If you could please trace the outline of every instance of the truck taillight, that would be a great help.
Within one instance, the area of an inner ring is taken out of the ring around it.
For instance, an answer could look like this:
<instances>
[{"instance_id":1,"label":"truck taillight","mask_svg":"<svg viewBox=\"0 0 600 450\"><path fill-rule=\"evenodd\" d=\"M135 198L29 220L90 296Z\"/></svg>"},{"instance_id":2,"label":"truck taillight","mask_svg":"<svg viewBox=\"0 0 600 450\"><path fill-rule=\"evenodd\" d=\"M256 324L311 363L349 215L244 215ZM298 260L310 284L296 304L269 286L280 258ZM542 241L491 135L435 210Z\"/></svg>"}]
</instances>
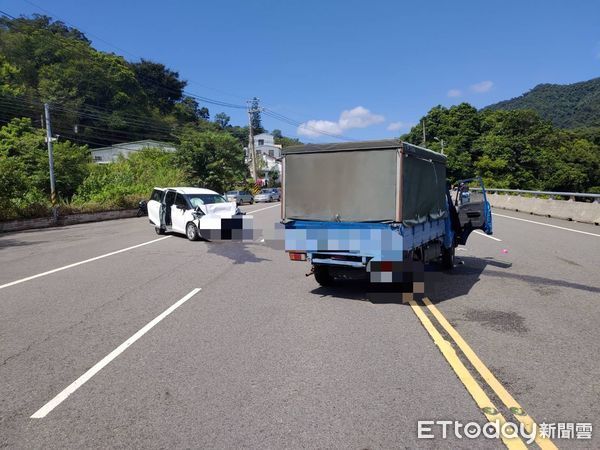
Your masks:
<instances>
[{"instance_id":1,"label":"truck taillight","mask_svg":"<svg viewBox=\"0 0 600 450\"><path fill-rule=\"evenodd\" d=\"M289 252L289 254L290 260L295 261L306 261L306 253L302 252Z\"/></svg>"}]
</instances>

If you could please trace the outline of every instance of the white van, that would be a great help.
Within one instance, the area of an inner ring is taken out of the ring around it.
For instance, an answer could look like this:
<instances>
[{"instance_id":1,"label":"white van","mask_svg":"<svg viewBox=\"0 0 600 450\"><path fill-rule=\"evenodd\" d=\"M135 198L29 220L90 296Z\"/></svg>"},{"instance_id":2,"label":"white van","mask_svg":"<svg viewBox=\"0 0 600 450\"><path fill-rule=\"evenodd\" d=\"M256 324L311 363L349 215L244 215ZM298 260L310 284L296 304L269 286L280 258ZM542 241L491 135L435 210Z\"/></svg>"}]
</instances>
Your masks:
<instances>
[{"instance_id":1,"label":"white van","mask_svg":"<svg viewBox=\"0 0 600 450\"><path fill-rule=\"evenodd\" d=\"M228 201L221 195L214 191L206 189L189 187L162 188L156 187L153 191L147 206L149 221L155 228L157 234L172 232L184 234L192 241L202 238L210 240L217 239L243 239L243 230L251 230L251 216L245 216L234 203Z\"/></svg>"}]
</instances>

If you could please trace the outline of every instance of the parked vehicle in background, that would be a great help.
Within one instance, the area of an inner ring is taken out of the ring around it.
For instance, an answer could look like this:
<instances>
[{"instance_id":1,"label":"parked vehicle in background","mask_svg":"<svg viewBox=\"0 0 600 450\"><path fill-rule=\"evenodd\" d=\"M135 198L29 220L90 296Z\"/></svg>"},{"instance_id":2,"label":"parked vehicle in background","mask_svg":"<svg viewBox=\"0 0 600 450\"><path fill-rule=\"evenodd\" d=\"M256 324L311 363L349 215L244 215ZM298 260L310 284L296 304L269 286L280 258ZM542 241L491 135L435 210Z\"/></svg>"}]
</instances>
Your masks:
<instances>
[{"instance_id":1,"label":"parked vehicle in background","mask_svg":"<svg viewBox=\"0 0 600 450\"><path fill-rule=\"evenodd\" d=\"M218 193L207 189L188 187L162 188L156 187L153 191L147 205L149 220L158 235L167 232L173 232L185 234L192 241L202 238L211 240L216 239L242 239L242 231L246 229L251 230L250 216L244 216L233 202L228 201Z\"/></svg>"},{"instance_id":2,"label":"parked vehicle in background","mask_svg":"<svg viewBox=\"0 0 600 450\"><path fill-rule=\"evenodd\" d=\"M254 201L258 203L261 202L270 202L274 201L274 197L277 195L273 192L273 189L268 189L266 188L261 190L258 194L254 196Z\"/></svg>"},{"instance_id":3,"label":"parked vehicle in background","mask_svg":"<svg viewBox=\"0 0 600 450\"><path fill-rule=\"evenodd\" d=\"M281 188L271 188L273 201L281 201Z\"/></svg>"},{"instance_id":4,"label":"parked vehicle in background","mask_svg":"<svg viewBox=\"0 0 600 450\"><path fill-rule=\"evenodd\" d=\"M147 207L147 202L142 200L142 201L139 202L138 205L137 217L145 216L148 214Z\"/></svg>"},{"instance_id":5,"label":"parked vehicle in background","mask_svg":"<svg viewBox=\"0 0 600 450\"><path fill-rule=\"evenodd\" d=\"M245 203L254 204L254 198L250 192L246 191L228 191L225 196L228 202L234 202L238 205L241 205Z\"/></svg>"}]
</instances>

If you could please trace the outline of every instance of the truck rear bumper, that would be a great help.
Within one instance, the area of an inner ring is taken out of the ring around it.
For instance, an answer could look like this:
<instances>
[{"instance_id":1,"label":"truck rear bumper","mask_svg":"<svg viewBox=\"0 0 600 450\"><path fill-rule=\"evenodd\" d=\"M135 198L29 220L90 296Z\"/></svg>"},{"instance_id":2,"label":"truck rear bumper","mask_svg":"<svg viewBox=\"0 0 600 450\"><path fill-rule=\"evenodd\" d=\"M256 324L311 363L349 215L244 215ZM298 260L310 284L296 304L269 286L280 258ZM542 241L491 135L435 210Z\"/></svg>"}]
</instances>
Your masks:
<instances>
[{"instance_id":1,"label":"truck rear bumper","mask_svg":"<svg viewBox=\"0 0 600 450\"><path fill-rule=\"evenodd\" d=\"M381 283L405 282L409 279L413 279L412 273L422 271L411 261L407 261L410 251L431 242L443 240L446 232L444 219L426 221L422 224L405 227L399 224L381 223L341 223L297 221L286 224L285 235L285 250L291 252L301 252L306 254L306 260L315 265L322 265L337 268L341 267L366 270L372 282Z\"/></svg>"}]
</instances>

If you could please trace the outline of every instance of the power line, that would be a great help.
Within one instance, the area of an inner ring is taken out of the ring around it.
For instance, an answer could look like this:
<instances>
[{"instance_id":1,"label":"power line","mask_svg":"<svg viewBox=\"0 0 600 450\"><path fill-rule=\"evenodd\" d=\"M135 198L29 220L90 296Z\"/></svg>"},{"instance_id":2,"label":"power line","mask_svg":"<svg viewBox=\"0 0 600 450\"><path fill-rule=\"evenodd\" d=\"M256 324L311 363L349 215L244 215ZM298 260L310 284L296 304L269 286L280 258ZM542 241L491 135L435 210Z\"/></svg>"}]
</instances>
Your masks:
<instances>
[{"instance_id":1,"label":"power line","mask_svg":"<svg viewBox=\"0 0 600 450\"><path fill-rule=\"evenodd\" d=\"M4 15L4 16L14 20L15 20L17 19L13 16L1 10L0 9L0 14Z\"/></svg>"},{"instance_id":2,"label":"power line","mask_svg":"<svg viewBox=\"0 0 600 450\"><path fill-rule=\"evenodd\" d=\"M102 127L90 125L83 123L81 126L83 130L81 134L77 132L66 131L61 133L65 139L101 147L115 145L115 141L120 141L154 139L172 140L174 130L170 129L153 130L153 132L134 131L115 129L105 126ZM2 99L0 99L0 107L15 117L21 116L25 113L36 122L38 121L37 116L40 111L39 109L35 110L30 104L25 104L24 109L12 104L2 103ZM89 139L86 132L88 129L93 130L97 130L97 136L102 142ZM57 110L54 106L52 111L56 112ZM99 132L103 132L106 136L102 136ZM9 124L9 121L2 121ZM43 127L43 120L41 124Z\"/></svg>"},{"instance_id":3,"label":"power line","mask_svg":"<svg viewBox=\"0 0 600 450\"><path fill-rule=\"evenodd\" d=\"M86 144L89 144L101 147L105 147L107 146L106 142L104 143L99 142L87 139L77 136L65 136L63 141L69 141ZM0 122L7 124L11 122L7 120L0 119ZM117 148L120 144L118 142L117 144L109 145L110 146L117 146ZM58 140L60 141L64 138L62 138ZM89 150L93 150L95 149L91 149Z\"/></svg>"},{"instance_id":4,"label":"power line","mask_svg":"<svg viewBox=\"0 0 600 450\"><path fill-rule=\"evenodd\" d=\"M354 141L354 139L342 135L330 133L310 126L305 123L307 122L302 123L271 110L265 108L264 113L268 116L297 127L302 127L320 134L332 137L337 139L349 141Z\"/></svg>"},{"instance_id":5,"label":"power line","mask_svg":"<svg viewBox=\"0 0 600 450\"><path fill-rule=\"evenodd\" d=\"M96 35L88 32L62 19L52 12L43 8L40 6L28 0L24 0L25 2L47 14L49 14L72 28L82 31L85 34L93 37L109 46L140 60L143 60L143 58L115 45ZM182 92L188 96L202 101L206 103L227 108L236 109L245 109L245 106L222 101L199 95L193 93L188 91L182 90ZM145 81L155 85L168 92L179 93L178 91L167 88L159 83L157 83L153 80L146 78ZM139 78L144 79L143 76L135 75ZM216 91L217 89L205 86L208 88Z\"/></svg>"},{"instance_id":6,"label":"power line","mask_svg":"<svg viewBox=\"0 0 600 450\"><path fill-rule=\"evenodd\" d=\"M118 110L114 110L98 107L94 107L90 105L84 105L83 109L81 110L74 109L54 104L53 109L75 114L79 116L84 117L101 120L106 120L111 115L118 115L126 124L154 128L160 130L167 130L171 128L166 125L163 127L157 127L152 125L152 121L146 116L134 115ZM0 96L0 101L11 102L21 102L30 106L42 106L43 102L41 99L33 97L29 98L13 96L12 97ZM88 109L92 111L87 111Z\"/></svg>"},{"instance_id":7,"label":"power line","mask_svg":"<svg viewBox=\"0 0 600 450\"><path fill-rule=\"evenodd\" d=\"M340 135L329 133L307 125L294 120L275 112L265 108L265 114L270 117L296 127L301 126L320 134L344 140L353 140L353 139ZM91 36L120 51L142 60L143 58L117 46L105 40L99 36L88 32L68 22L61 19L54 13L45 9L29 0L24 1L42 11L55 17L73 28L81 30L87 35ZM245 106L225 102L194 94L188 91L182 90L184 94L202 101L206 103L227 108L236 109L245 109ZM164 90L177 93L177 91L169 89L147 78L146 81L159 87ZM207 86L203 86L209 89L214 90L240 98L239 96ZM144 79L144 77L138 75L138 78ZM202 85L191 80L189 81Z\"/></svg>"},{"instance_id":8,"label":"power line","mask_svg":"<svg viewBox=\"0 0 600 450\"><path fill-rule=\"evenodd\" d=\"M155 86L166 92L178 94L182 93L187 96L205 103L226 108L244 110L246 106L218 100L195 94L189 91L183 90L179 91L174 89L169 88L153 80L136 73L136 78L146 82ZM269 109L264 108L263 112L269 117L295 127L302 127L321 135L328 136L341 140L352 141L354 139L341 135L330 133L308 125L304 122L300 122ZM29 4L48 14L53 16L67 25L80 30L86 34L92 36L110 46L120 51L132 55L141 60L144 59L131 53L126 50L114 45L98 36L87 32L61 19L53 13L28 0L24 0ZM54 38L60 38L64 44L73 45L72 39L66 37L54 35ZM77 111L73 111L83 116L84 113ZM81 47L73 47L80 51ZM91 49L96 50L90 46Z\"/></svg>"},{"instance_id":9,"label":"power line","mask_svg":"<svg viewBox=\"0 0 600 450\"><path fill-rule=\"evenodd\" d=\"M61 107L53 104L52 109L65 114L71 113L76 115L80 118L88 118L105 124L106 128L97 127L84 123L78 123L74 125L80 125L84 128L89 128L101 130L111 134L134 135L143 137L147 137L148 135L140 132L123 130L118 128L110 127L109 118L98 115L82 113L82 112ZM15 103L7 102L6 98L0 97L0 103L4 109L14 114L26 112L32 115L40 112L41 103L37 103L24 101L21 107ZM133 128L140 128L164 135L170 135L173 129L167 126L163 127L154 126L146 122L131 122L131 118L129 121L123 120L125 124Z\"/></svg>"}]
</instances>

